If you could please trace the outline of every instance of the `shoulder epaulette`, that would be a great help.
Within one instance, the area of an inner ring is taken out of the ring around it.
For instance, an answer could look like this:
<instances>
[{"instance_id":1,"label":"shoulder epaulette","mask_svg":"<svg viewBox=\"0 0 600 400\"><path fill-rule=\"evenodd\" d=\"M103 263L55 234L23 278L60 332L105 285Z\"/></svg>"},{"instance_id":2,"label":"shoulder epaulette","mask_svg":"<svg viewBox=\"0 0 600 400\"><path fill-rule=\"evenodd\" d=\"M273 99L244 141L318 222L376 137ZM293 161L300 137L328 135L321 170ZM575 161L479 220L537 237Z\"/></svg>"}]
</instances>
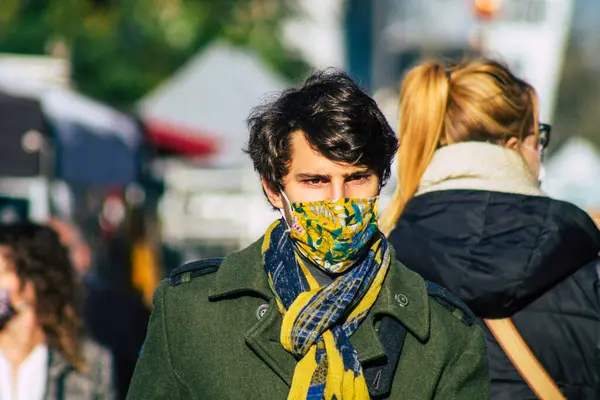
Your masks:
<instances>
[{"instance_id":1,"label":"shoulder epaulette","mask_svg":"<svg viewBox=\"0 0 600 400\"><path fill-rule=\"evenodd\" d=\"M472 326L475 321L476 317L475 315L466 304L455 295L446 289L430 281L425 281L428 294L433 297L436 301L450 311L452 315L468 326Z\"/></svg>"},{"instance_id":2,"label":"shoulder epaulette","mask_svg":"<svg viewBox=\"0 0 600 400\"><path fill-rule=\"evenodd\" d=\"M206 259L189 262L175 269L171 272L169 277L171 282L171 286L176 286L182 283L190 282L194 278L203 275L213 273L217 271L223 259L221 258L212 258L210 259Z\"/></svg>"}]
</instances>

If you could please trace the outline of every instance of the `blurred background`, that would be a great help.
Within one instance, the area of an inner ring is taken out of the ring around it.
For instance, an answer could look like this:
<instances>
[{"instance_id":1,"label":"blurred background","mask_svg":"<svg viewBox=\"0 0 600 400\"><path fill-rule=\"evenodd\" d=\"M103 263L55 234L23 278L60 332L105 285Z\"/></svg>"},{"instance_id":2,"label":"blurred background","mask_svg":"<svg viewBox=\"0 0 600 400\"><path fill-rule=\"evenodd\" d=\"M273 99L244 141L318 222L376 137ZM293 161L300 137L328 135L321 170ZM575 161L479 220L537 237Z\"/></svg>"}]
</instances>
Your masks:
<instances>
[{"instance_id":1,"label":"blurred background","mask_svg":"<svg viewBox=\"0 0 600 400\"><path fill-rule=\"evenodd\" d=\"M535 86L542 99L542 122L553 123L553 140L545 165L544 188L555 197L574 202L591 213L600 212L600 1L592 0L0 0L0 221L31 219L44 223L52 217L77 224L92 249L92 273L116 286L138 293L151 308L151 295L160 278L184 261L204 257L222 256L259 238L276 214L269 208L248 158L240 151L247 138L245 120L251 108L280 90L303 79L312 69L334 67L347 71L376 98L392 125L396 127L398 89L404 72L421 59L431 57L455 61L469 55L484 54L500 59ZM396 185L393 177L382 196L384 206Z\"/></svg>"}]
</instances>

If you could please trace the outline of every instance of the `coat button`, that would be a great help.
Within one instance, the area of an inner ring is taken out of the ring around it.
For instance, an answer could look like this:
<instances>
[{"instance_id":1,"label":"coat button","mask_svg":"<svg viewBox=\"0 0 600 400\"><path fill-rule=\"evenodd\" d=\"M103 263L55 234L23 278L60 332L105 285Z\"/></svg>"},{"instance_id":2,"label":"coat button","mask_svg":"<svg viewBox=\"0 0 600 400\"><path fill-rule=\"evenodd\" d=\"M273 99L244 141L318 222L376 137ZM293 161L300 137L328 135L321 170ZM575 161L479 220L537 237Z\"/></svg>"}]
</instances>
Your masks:
<instances>
[{"instance_id":1,"label":"coat button","mask_svg":"<svg viewBox=\"0 0 600 400\"><path fill-rule=\"evenodd\" d=\"M395 299L401 307L405 307L409 304L409 300L408 299L404 294L399 293L395 295Z\"/></svg>"},{"instance_id":2,"label":"coat button","mask_svg":"<svg viewBox=\"0 0 600 400\"><path fill-rule=\"evenodd\" d=\"M258 320L261 320L267 312L269 307L269 305L267 304L260 304L256 311L256 316Z\"/></svg>"}]
</instances>

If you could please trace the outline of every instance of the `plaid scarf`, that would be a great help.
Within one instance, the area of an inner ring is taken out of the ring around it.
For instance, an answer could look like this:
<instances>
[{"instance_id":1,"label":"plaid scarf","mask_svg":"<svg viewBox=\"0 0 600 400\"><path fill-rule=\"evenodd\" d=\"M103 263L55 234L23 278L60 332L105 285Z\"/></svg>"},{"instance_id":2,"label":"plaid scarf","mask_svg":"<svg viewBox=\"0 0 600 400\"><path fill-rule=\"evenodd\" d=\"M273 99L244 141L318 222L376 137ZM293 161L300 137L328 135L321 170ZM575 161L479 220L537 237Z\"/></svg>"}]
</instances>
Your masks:
<instances>
[{"instance_id":1,"label":"plaid scarf","mask_svg":"<svg viewBox=\"0 0 600 400\"><path fill-rule=\"evenodd\" d=\"M352 347L349 338L362 322L378 295L390 264L390 254L387 239L378 231L363 256L350 268L324 287L320 287L297 253L283 222L278 220L269 227L264 239L262 249L265 268L270 286L276 297L277 303L283 318L280 341L285 349L301 359L296 366L288 399L369 399L368 390L356 350Z\"/></svg>"}]
</instances>

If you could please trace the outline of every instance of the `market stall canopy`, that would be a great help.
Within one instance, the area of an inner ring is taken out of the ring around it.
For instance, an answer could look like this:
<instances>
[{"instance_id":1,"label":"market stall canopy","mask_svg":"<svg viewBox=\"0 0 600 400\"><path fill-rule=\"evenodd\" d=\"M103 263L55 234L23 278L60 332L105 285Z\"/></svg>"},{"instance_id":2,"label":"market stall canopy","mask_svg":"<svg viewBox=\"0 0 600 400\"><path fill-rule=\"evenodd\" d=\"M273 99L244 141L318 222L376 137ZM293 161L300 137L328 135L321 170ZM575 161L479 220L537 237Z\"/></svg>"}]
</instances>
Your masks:
<instances>
[{"instance_id":1,"label":"market stall canopy","mask_svg":"<svg viewBox=\"0 0 600 400\"><path fill-rule=\"evenodd\" d=\"M0 92L0 176L11 177L30 177L40 175L42 171L41 144L47 128L40 103L35 100Z\"/></svg>"},{"instance_id":2,"label":"market stall canopy","mask_svg":"<svg viewBox=\"0 0 600 400\"><path fill-rule=\"evenodd\" d=\"M17 82L0 81L0 85L3 89L19 96L25 96L39 101L51 127L51 132L56 138L57 148L55 177L69 182L86 185L124 185L137 180L139 171L139 151L142 139L142 131L134 118L108 106L66 88L25 84Z\"/></svg>"},{"instance_id":3,"label":"market stall canopy","mask_svg":"<svg viewBox=\"0 0 600 400\"><path fill-rule=\"evenodd\" d=\"M221 43L217 43L193 58L167 81L140 101L139 108L142 120L157 121L182 127L191 132L196 132L196 137L204 141L209 137L212 138L214 151L207 161L209 165L232 167L239 165L246 157L241 150L247 139L247 128L245 122L252 108L260 104L265 95L282 90L286 85L285 81L269 70L257 56L251 52Z\"/></svg>"},{"instance_id":4,"label":"market stall canopy","mask_svg":"<svg viewBox=\"0 0 600 400\"><path fill-rule=\"evenodd\" d=\"M139 151L142 139L142 132L135 119L112 108L71 91L52 91L43 96L42 103L56 133L60 145L58 156L58 175L66 181L88 184L125 185L138 180L140 157Z\"/></svg>"},{"instance_id":5,"label":"market stall canopy","mask_svg":"<svg viewBox=\"0 0 600 400\"><path fill-rule=\"evenodd\" d=\"M163 152L179 154L185 156L196 157L209 156L215 154L218 148L218 144L214 137L173 123L168 123L161 120L155 120L148 118L143 121L148 142L161 153Z\"/></svg>"}]
</instances>

